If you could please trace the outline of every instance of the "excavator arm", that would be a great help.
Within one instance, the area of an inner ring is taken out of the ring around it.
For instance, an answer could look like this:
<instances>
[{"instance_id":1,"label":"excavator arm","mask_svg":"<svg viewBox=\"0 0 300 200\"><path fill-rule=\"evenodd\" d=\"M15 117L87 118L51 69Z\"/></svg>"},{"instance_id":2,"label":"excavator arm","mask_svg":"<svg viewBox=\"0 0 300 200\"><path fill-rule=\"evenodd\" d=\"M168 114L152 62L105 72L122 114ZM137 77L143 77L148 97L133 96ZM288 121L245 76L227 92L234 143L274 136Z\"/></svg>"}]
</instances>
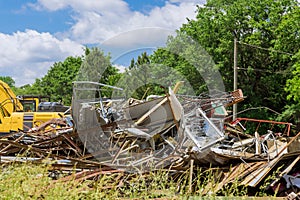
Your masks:
<instances>
[{"instance_id":1,"label":"excavator arm","mask_svg":"<svg viewBox=\"0 0 300 200\"><path fill-rule=\"evenodd\" d=\"M20 101L19 101L14 93L8 85L4 82L0 80L0 111L3 116L7 116L6 117L11 115L11 113L18 111L23 111L23 107Z\"/></svg>"}]
</instances>

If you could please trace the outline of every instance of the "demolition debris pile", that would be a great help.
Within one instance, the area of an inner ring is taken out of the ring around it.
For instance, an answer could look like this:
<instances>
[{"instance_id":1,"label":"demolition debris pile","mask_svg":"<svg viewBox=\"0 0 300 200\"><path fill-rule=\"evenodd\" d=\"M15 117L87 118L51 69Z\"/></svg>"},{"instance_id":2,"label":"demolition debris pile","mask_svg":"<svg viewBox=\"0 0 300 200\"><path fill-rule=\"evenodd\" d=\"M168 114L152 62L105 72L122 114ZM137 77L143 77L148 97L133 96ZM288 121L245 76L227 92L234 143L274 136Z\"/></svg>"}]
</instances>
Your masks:
<instances>
[{"instance_id":1,"label":"demolition debris pile","mask_svg":"<svg viewBox=\"0 0 300 200\"><path fill-rule=\"evenodd\" d=\"M216 182L208 184L201 193L203 195L216 193L224 187L237 181L239 186L247 187L250 195L266 182L268 176L276 173L272 180L268 182L267 190L270 194L280 196L299 196L300 180L299 174L300 144L300 134L291 134L291 123L243 118L238 118L231 122L225 107L241 102L244 98L241 90L230 92L222 92L196 96L176 95L180 82L173 89L169 89L164 96L150 96L145 100L117 98L106 98L101 96L100 88L105 87L113 90L122 91L122 89L102 84L90 82L75 82L74 87L72 107L72 118L54 119L26 132L22 131L1 136L0 145L1 163L22 162L29 161L39 163L48 160L53 168L62 172L69 172L76 169L75 179L85 180L94 179L105 173L146 173L161 169L168 170L170 175L174 178L188 170L190 179L189 190L193 191L194 179L199 178L192 172L201 169L211 169ZM69 180L68 176L61 179Z\"/></svg>"}]
</instances>

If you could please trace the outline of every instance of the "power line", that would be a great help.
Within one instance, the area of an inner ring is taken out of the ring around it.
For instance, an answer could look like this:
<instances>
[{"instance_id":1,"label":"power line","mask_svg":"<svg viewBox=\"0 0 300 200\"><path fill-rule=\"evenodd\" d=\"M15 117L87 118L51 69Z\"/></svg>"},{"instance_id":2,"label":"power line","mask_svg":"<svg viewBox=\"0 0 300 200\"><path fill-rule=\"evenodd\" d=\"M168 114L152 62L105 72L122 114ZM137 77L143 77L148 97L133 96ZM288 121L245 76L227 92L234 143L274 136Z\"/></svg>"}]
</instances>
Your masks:
<instances>
[{"instance_id":1,"label":"power line","mask_svg":"<svg viewBox=\"0 0 300 200\"><path fill-rule=\"evenodd\" d=\"M260 106L262 107L253 107L245 109L236 113L236 116L239 114L252 110L258 110L265 109L270 111L278 115L282 114L268 107ZM231 116L228 116L224 119L229 119L233 117L233 115L229 115Z\"/></svg>"},{"instance_id":2,"label":"power line","mask_svg":"<svg viewBox=\"0 0 300 200\"><path fill-rule=\"evenodd\" d=\"M278 53L285 54L291 56L293 56L293 54L286 52L275 50L273 50L266 48L254 45L242 42L243 41L239 41L237 42L243 45L250 46L250 47L264 50Z\"/></svg>"},{"instance_id":3,"label":"power line","mask_svg":"<svg viewBox=\"0 0 300 200\"><path fill-rule=\"evenodd\" d=\"M250 71L248 70L253 71L257 71L271 73L281 74L285 74L289 72L284 71L280 71L276 72L269 70L260 69L256 68L247 68L237 67L238 70Z\"/></svg>"}]
</instances>

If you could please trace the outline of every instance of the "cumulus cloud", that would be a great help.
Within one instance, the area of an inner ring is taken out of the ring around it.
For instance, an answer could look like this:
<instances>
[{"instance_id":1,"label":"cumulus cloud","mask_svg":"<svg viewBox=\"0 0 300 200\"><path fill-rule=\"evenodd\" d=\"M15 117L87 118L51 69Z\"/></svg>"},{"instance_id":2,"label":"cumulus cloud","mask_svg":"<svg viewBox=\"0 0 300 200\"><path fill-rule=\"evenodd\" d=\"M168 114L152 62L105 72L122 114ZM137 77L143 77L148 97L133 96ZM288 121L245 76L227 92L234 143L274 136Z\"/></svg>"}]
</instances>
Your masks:
<instances>
[{"instance_id":1,"label":"cumulus cloud","mask_svg":"<svg viewBox=\"0 0 300 200\"><path fill-rule=\"evenodd\" d=\"M42 33L35 30L27 30L23 32L17 31L12 34L0 34L0 55L1 57L0 70L1 75L11 76L15 79L17 87L29 83L33 83L35 78L39 78L43 76L54 62L63 61L67 56L83 55L83 45L90 44L100 44L100 48L104 49L112 53L116 60L120 54L124 55L134 49L160 46L165 43L167 36L173 34L182 24L186 22L186 18L195 18L196 4L202 4L203 0L166 0L164 6L160 7L152 7L148 10L144 11L133 10L127 2L123 0L103 0L99 1L91 0L86 0L82 1L76 0L37 0L36 3L27 4L27 9L32 9L44 12L54 13L59 10L68 9L72 15L73 21L69 30L55 33Z\"/></svg>"},{"instance_id":2,"label":"cumulus cloud","mask_svg":"<svg viewBox=\"0 0 300 200\"><path fill-rule=\"evenodd\" d=\"M32 30L27 30L24 32L17 32L10 35L0 33L0 55L1 59L0 66L0 74L4 76L11 76L15 81L17 86L24 85L24 84L33 83L36 78L41 78L53 63L60 61L62 61L67 57L72 55L75 56L79 56L83 54L83 46L79 44L68 39L59 40L52 35L48 33L40 33L36 31Z\"/></svg>"},{"instance_id":3,"label":"cumulus cloud","mask_svg":"<svg viewBox=\"0 0 300 200\"><path fill-rule=\"evenodd\" d=\"M111 52L112 62L116 62L119 60L123 60L125 56L131 58L141 54L141 53L145 51L147 52L155 50L156 48L164 46L168 36L172 35L174 34L174 30L162 28L150 28L144 27L146 28L142 28L133 30L121 33L115 36L108 39L101 43L101 48L106 52ZM142 35L143 39L139 39ZM127 61L130 62L130 60Z\"/></svg>"},{"instance_id":4,"label":"cumulus cloud","mask_svg":"<svg viewBox=\"0 0 300 200\"><path fill-rule=\"evenodd\" d=\"M206 2L206 0L169 0L170 3L185 3L190 2L200 4L205 4Z\"/></svg>"},{"instance_id":5,"label":"cumulus cloud","mask_svg":"<svg viewBox=\"0 0 300 200\"><path fill-rule=\"evenodd\" d=\"M125 72L126 68L126 66L116 64L112 66L116 67L119 71L121 73Z\"/></svg>"},{"instance_id":6,"label":"cumulus cloud","mask_svg":"<svg viewBox=\"0 0 300 200\"><path fill-rule=\"evenodd\" d=\"M38 0L36 4L30 3L29 6L38 10L45 10L54 11L67 8L68 7L70 7L76 11L80 12L85 11L102 11L109 12L113 10L118 11L122 11L122 12L127 9L128 9L128 5L125 1L121 0L112 0L114 1L106 0L97 1L93 0L86 0L82 1L76 0L50 0L52 1L46 0Z\"/></svg>"},{"instance_id":7,"label":"cumulus cloud","mask_svg":"<svg viewBox=\"0 0 300 200\"><path fill-rule=\"evenodd\" d=\"M148 11L146 14L141 12L130 10L129 6L125 1L119 0L103 0L99 1L89 0L82 1L74 0L55 0L51 1L43 0L39 0L38 3L33 6L37 9L44 9L52 11L68 8L72 8L75 14L73 17L75 22L68 32L63 33L63 35L67 36L78 42L86 44L89 43L100 43L121 33L145 27L157 27L175 30L179 28L182 24L186 22L186 18L195 18L196 4L202 4L204 1L194 0L181 1L179 0L173 0L167 1L163 7L155 7ZM135 40L145 40L142 34Z\"/></svg>"}]
</instances>

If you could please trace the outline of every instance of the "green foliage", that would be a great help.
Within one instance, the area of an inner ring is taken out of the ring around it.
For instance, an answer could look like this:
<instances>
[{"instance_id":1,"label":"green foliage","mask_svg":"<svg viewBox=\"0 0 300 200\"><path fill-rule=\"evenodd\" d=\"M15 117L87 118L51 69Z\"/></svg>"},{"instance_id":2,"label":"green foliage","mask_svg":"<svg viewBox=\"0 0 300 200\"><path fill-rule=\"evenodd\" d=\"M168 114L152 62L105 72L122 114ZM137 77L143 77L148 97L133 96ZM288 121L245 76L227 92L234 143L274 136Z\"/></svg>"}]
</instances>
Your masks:
<instances>
[{"instance_id":1,"label":"green foliage","mask_svg":"<svg viewBox=\"0 0 300 200\"><path fill-rule=\"evenodd\" d=\"M151 57L154 63L159 63L169 68L169 71L174 71L173 75L177 81L184 81L186 85L185 86L186 91L183 92L186 94L195 95L199 95L200 93L207 92L208 88L211 91L215 90L224 91L222 80L222 78L217 71L217 67L212 59L212 58L200 44L185 32L178 32L177 37L169 37L166 48L161 48L154 52L154 55Z\"/></svg>"},{"instance_id":2,"label":"green foliage","mask_svg":"<svg viewBox=\"0 0 300 200\"><path fill-rule=\"evenodd\" d=\"M25 85L21 87L16 89L16 95L23 95L27 94L34 95L46 95L50 97L51 101L62 101L66 105L70 105L72 97L72 82L74 81L82 62L82 57L70 57L72 56L66 58L63 62L58 62L53 64L50 68L45 76L40 79L36 79L32 85Z\"/></svg>"},{"instance_id":3,"label":"green foliage","mask_svg":"<svg viewBox=\"0 0 300 200\"><path fill-rule=\"evenodd\" d=\"M112 69L113 71L110 61L110 57L109 55L105 56L103 51L97 48L92 48L88 53L85 58L83 62L77 77L76 79L79 81L83 81L102 82L106 82L111 71Z\"/></svg>"},{"instance_id":4,"label":"green foliage","mask_svg":"<svg viewBox=\"0 0 300 200\"><path fill-rule=\"evenodd\" d=\"M159 85L156 85L157 82L154 76L153 76L156 69L155 69L154 65L151 64L150 59L146 52L145 52L138 56L138 57L136 61L132 58L131 63L122 76L116 86L123 87L126 85L125 90L125 96L127 97L131 97L137 99L141 99L146 97L147 95L152 94L163 94L163 90L159 88Z\"/></svg>"},{"instance_id":5,"label":"green foliage","mask_svg":"<svg viewBox=\"0 0 300 200\"><path fill-rule=\"evenodd\" d=\"M18 88L12 87L17 94L33 94L50 95L53 101L61 100L66 104L70 104L72 95L72 81L77 80L85 80L123 87L126 85L126 91L127 97L133 97L139 99L151 94L158 94L163 95L166 91L159 86L166 88L173 85L178 81L185 81L185 87L180 92L186 94L197 95L208 90L220 90L231 91L233 84L233 42L236 37L238 41L238 87L242 89L244 94L247 98L244 102L239 104L239 110L255 107L268 107L279 112L287 110L282 118L289 118L300 119L296 111L300 96L300 81L299 77L300 73L299 57L300 38L299 34L300 24L300 14L299 3L295 0L268 0L264 1L258 0L208 0L205 5L197 8L197 16L195 20L190 20L179 29L176 36L170 36L165 48L159 48L150 56L144 53L139 56L136 61L133 59L130 66L124 74L120 74L116 68L111 65L110 55L104 55L104 52L97 48L85 48L85 57L68 57L65 61L54 64L43 78L37 79L32 86L28 85ZM262 111L260 112L251 112L251 117L256 118L275 119L274 115ZM101 95L110 97L113 92L109 89ZM9 77L5 77L10 85L14 87L14 81ZM219 71L223 77L217 75ZM225 89L221 88L224 82ZM244 113L247 117L250 113Z\"/></svg>"},{"instance_id":6,"label":"green foliage","mask_svg":"<svg viewBox=\"0 0 300 200\"><path fill-rule=\"evenodd\" d=\"M169 198L175 198L175 183L169 180L169 173L161 171L155 172L150 172L147 177L139 174L120 174L100 175L97 180L91 181L87 180L83 182L75 180L63 181L64 180L53 181L49 175L51 170L51 165L36 165L29 163L26 164L14 164L7 166L2 166L0 176L0 191L1 199L101 199L124 198L141 198L145 199L166 197Z\"/></svg>"},{"instance_id":7,"label":"green foliage","mask_svg":"<svg viewBox=\"0 0 300 200\"><path fill-rule=\"evenodd\" d=\"M300 14L299 3L294 9L290 10L287 14L283 16L282 22L276 31L277 37L284 38L284 40L278 41L274 41L274 48L277 50L281 49L285 49L289 52L296 53L293 57L293 62L290 62L288 66L291 72L292 72L287 81L284 89L287 94L287 98L289 101L289 105L284 106L285 110L279 117L279 119L287 120L297 125L297 130L300 130L300 114L299 110L300 106L300 94L299 90L300 86L300 81L299 77L300 73L300 50L299 52L300 44L300 38L299 34L300 24ZM284 54L275 54L274 52L274 56L280 57L280 59L284 61L290 59L288 55Z\"/></svg>"},{"instance_id":8,"label":"green foliage","mask_svg":"<svg viewBox=\"0 0 300 200\"><path fill-rule=\"evenodd\" d=\"M74 81L82 62L82 57L68 57L62 62L58 62L53 65L48 71L46 75L42 78L35 81L30 92L33 94L46 95L50 96L52 101L62 101L66 105L70 105L72 97L72 82Z\"/></svg>"},{"instance_id":9,"label":"green foliage","mask_svg":"<svg viewBox=\"0 0 300 200\"><path fill-rule=\"evenodd\" d=\"M96 177L92 180L76 180L74 175L74 179L68 179L68 181L64 181L64 176L72 175L79 171L70 172L66 174L58 171L54 171L50 164L34 164L29 162L20 164L16 163L1 166L0 181L0 193L1 199L117 199L121 198L150 199L156 198L179 199L184 199L188 198L197 199L213 199L220 198L224 199L239 198L247 198L247 189L240 185L240 181L238 177L226 185L222 185L223 177L222 172L215 168L204 169L198 168L193 172L192 187L192 191L189 190L189 184L190 176L189 169L179 171L174 174L174 171L162 170L151 171L143 174L135 173L105 173ZM267 196L266 190L270 183L278 175L279 167L275 172L267 178L257 194L257 196ZM59 180L53 180L50 175L54 173ZM223 186L219 188L219 183Z\"/></svg>"},{"instance_id":10,"label":"green foliage","mask_svg":"<svg viewBox=\"0 0 300 200\"><path fill-rule=\"evenodd\" d=\"M16 87L15 86L15 82L12 77L8 76L0 76L0 80L6 83L6 85L7 83L10 88Z\"/></svg>"},{"instance_id":11,"label":"green foliage","mask_svg":"<svg viewBox=\"0 0 300 200\"><path fill-rule=\"evenodd\" d=\"M39 166L31 164L13 164L7 167L2 166L0 177L0 189L1 199L83 199L86 195L82 192L87 189L87 184L80 184L80 186L78 182L59 182L53 183L51 178L48 176L48 172L49 166Z\"/></svg>"},{"instance_id":12,"label":"green foliage","mask_svg":"<svg viewBox=\"0 0 300 200\"><path fill-rule=\"evenodd\" d=\"M104 55L104 52L98 48L95 47L89 50L86 50L87 55L83 61L77 76L76 79L78 81L88 81L106 84L111 85L113 85L119 80L120 76L118 73L118 69L112 66L111 62L110 61L110 55ZM108 89L102 93L103 96L107 96L110 97L112 92L112 90Z\"/></svg>"},{"instance_id":13,"label":"green foliage","mask_svg":"<svg viewBox=\"0 0 300 200\"><path fill-rule=\"evenodd\" d=\"M290 101L291 99L296 102L300 102L300 89L299 91L300 85L300 50L297 55L297 56L294 57L298 60L297 61L293 66L293 70L292 72L293 76L289 79L287 81L285 89L289 94L287 97Z\"/></svg>"},{"instance_id":14,"label":"green foliage","mask_svg":"<svg viewBox=\"0 0 300 200\"><path fill-rule=\"evenodd\" d=\"M113 85L119 80L121 76L116 68L111 65L110 60L110 56L105 56L103 52L97 48L87 49L86 47L85 52L85 57L68 57L62 62L58 62L53 64L45 76L40 79L36 79L33 85L26 85L19 88L15 88L16 94L19 95L29 94L36 95L47 95L51 97L51 101L62 101L66 106L71 104L73 88L73 82L77 80L85 81L89 81L100 82L106 84ZM110 96L112 91L107 89L102 95L106 96Z\"/></svg>"},{"instance_id":15,"label":"green foliage","mask_svg":"<svg viewBox=\"0 0 300 200\"><path fill-rule=\"evenodd\" d=\"M159 49L154 53L154 61L178 69L180 73L185 75L195 90L199 93L205 89L203 79L206 76L201 75L202 70L206 68L198 64L203 62L199 57L204 54L198 49L201 47L206 50L216 64L214 68L218 69L222 76L226 90L231 92L233 84L233 42L235 37L239 41L238 46L238 87L242 89L247 98L239 108L244 109L251 107L263 106L271 108L279 112L283 111L283 105L287 104L286 97L287 93L284 89L285 82L290 76L290 68L294 63L291 56L280 52L288 52L294 55L299 47L299 7L296 0L286 0L282 1L272 0L263 1L257 0L238 0L234 1L222 0L208 0L205 6L198 8L196 20L190 20L180 28L176 37L170 39L167 45L167 51ZM186 46L179 45L182 40L182 35L186 37L190 36L197 45L181 43ZM195 65L199 72L200 70L200 75L192 69ZM169 49L175 48L181 49L174 51ZM258 114L255 118L261 118Z\"/></svg>"},{"instance_id":16,"label":"green foliage","mask_svg":"<svg viewBox=\"0 0 300 200\"><path fill-rule=\"evenodd\" d=\"M25 84L27 85L24 85L20 87L15 87L14 90L16 95L31 94L32 88L33 87L29 84Z\"/></svg>"}]
</instances>

